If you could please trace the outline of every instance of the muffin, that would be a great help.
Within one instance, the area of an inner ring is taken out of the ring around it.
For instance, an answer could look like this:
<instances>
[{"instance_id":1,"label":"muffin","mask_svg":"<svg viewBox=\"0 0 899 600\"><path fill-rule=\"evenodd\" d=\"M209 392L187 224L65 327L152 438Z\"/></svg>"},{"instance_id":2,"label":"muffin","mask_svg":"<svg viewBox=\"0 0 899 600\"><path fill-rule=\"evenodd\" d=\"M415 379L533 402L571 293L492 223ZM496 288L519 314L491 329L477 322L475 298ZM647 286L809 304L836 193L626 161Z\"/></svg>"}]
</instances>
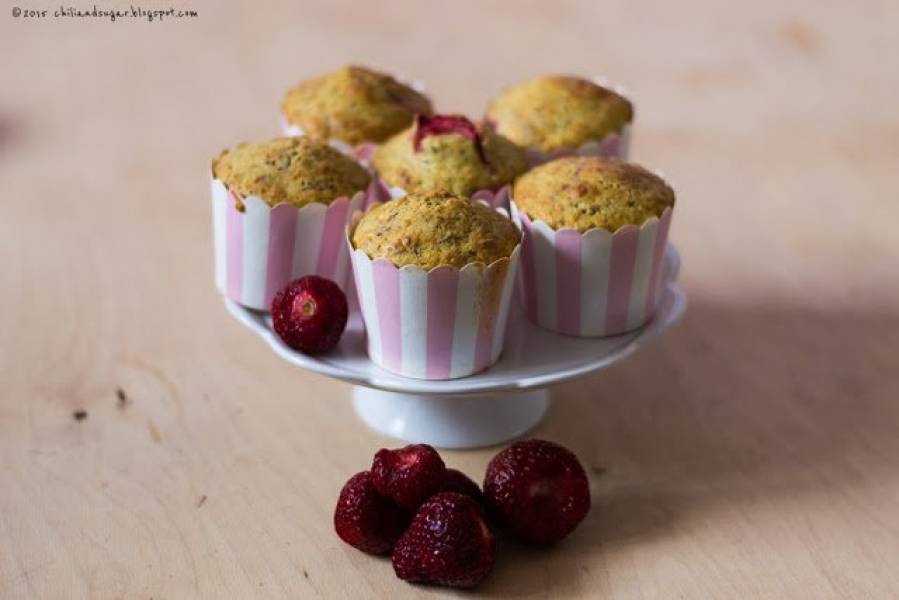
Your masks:
<instances>
[{"instance_id":1,"label":"muffin","mask_svg":"<svg viewBox=\"0 0 899 600\"><path fill-rule=\"evenodd\" d=\"M376 149L371 163L378 176L389 186L406 192L447 191L457 195L469 197L479 190L496 191L513 181L515 177L526 171L529 165L524 150L490 128L474 124L465 117L456 115L439 115L434 117L418 116L413 126L398 134Z\"/></svg>"},{"instance_id":2,"label":"muffin","mask_svg":"<svg viewBox=\"0 0 899 600\"><path fill-rule=\"evenodd\" d=\"M448 192L426 192L407 196L394 201L378 205L365 215L356 228L352 239L355 248L363 250L371 259L384 258L398 266L415 265L425 270L445 265L460 269L470 263L490 264L497 260L510 256L520 240L521 234L509 218L486 206Z\"/></svg>"},{"instance_id":3,"label":"muffin","mask_svg":"<svg viewBox=\"0 0 899 600\"><path fill-rule=\"evenodd\" d=\"M588 80L572 76L543 75L508 89L488 105L486 118L501 135L528 149L532 159L536 163L567 154L579 154L626 158L626 132L633 119L634 111L631 102L616 92Z\"/></svg>"},{"instance_id":4,"label":"muffin","mask_svg":"<svg viewBox=\"0 0 899 600\"><path fill-rule=\"evenodd\" d=\"M257 196L270 206L286 203L299 208L311 203L329 204L339 197L349 197L367 188L372 178L362 166L323 142L316 141L306 137L293 138L277 138L266 142L241 144L233 149L223 151L212 163L213 176L222 182L231 190L242 196Z\"/></svg>"},{"instance_id":5,"label":"muffin","mask_svg":"<svg viewBox=\"0 0 899 600\"><path fill-rule=\"evenodd\" d=\"M652 217L660 217L666 208L674 205L674 192L661 178L637 165L593 157L568 157L558 159L535 168L518 179L514 184L513 193L518 210L524 212L533 220L541 220L554 229L571 228L583 233L592 228L598 228L613 232L627 225L639 226Z\"/></svg>"},{"instance_id":6,"label":"muffin","mask_svg":"<svg viewBox=\"0 0 899 600\"><path fill-rule=\"evenodd\" d=\"M468 376L487 368L498 360L502 349L520 247L520 231L504 214L485 205L449 192L417 192L372 208L349 232L352 263L362 316L366 326L369 356L375 364L401 376L428 379L448 379Z\"/></svg>"},{"instance_id":7,"label":"muffin","mask_svg":"<svg viewBox=\"0 0 899 600\"><path fill-rule=\"evenodd\" d=\"M309 274L316 274L329 278L346 290L350 272L348 251L344 242L344 231L354 211L361 209L376 195L376 187L367 171L353 160L324 143L305 138L281 138L259 143L247 143L222 152L212 163L212 187L216 282L220 290L234 302L258 310L268 310L275 294L293 279Z\"/></svg>"},{"instance_id":8,"label":"muffin","mask_svg":"<svg viewBox=\"0 0 899 600\"><path fill-rule=\"evenodd\" d=\"M655 312L659 297L668 234L675 198L673 190L659 177L636 165L595 157L566 157L539 166L517 180L513 189L512 211L523 230L521 280L523 293L521 297L528 317L539 326L568 335L590 337L622 334L644 325Z\"/></svg>"},{"instance_id":9,"label":"muffin","mask_svg":"<svg viewBox=\"0 0 899 600\"><path fill-rule=\"evenodd\" d=\"M337 140L353 147L366 142L379 143L411 125L415 114L432 114L431 101L422 94L388 75L359 66L347 66L332 72L304 81L288 92L282 104L282 115L287 129L296 128L305 135L322 140Z\"/></svg>"}]
</instances>

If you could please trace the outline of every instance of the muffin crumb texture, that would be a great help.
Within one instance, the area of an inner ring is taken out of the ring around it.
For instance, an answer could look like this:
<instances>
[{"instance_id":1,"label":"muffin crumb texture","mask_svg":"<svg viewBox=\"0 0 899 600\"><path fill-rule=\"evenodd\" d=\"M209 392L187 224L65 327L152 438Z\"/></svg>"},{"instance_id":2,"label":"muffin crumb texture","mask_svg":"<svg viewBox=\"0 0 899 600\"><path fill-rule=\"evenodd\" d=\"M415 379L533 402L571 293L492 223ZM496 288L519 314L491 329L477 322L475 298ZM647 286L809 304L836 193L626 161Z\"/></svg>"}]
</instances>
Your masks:
<instances>
[{"instance_id":1,"label":"muffin crumb texture","mask_svg":"<svg viewBox=\"0 0 899 600\"><path fill-rule=\"evenodd\" d=\"M282 203L288 203L299 208L311 203L329 204L339 197L350 197L367 188L371 178L367 171L359 164L323 142L318 142L306 137L279 138L265 142L240 144L233 149L223 151L212 163L213 176L223 182L227 187L243 196L256 195L272 206Z\"/></svg>"},{"instance_id":2,"label":"muffin crumb texture","mask_svg":"<svg viewBox=\"0 0 899 600\"><path fill-rule=\"evenodd\" d=\"M359 66L347 66L332 72L304 81L288 92L282 104L282 113L289 124L300 126L306 135L322 140L337 139L352 145L368 142L379 143L410 125L416 114L432 114L431 102L427 97L388 75Z\"/></svg>"},{"instance_id":3,"label":"muffin crumb texture","mask_svg":"<svg viewBox=\"0 0 899 600\"><path fill-rule=\"evenodd\" d=\"M506 90L489 105L486 116L495 126L498 132L519 145L547 152L577 147L591 140L599 140L612 133L620 132L633 118L633 106L627 99L610 90L585 79L571 76L551 75L535 78Z\"/></svg>"},{"instance_id":4,"label":"muffin crumb texture","mask_svg":"<svg viewBox=\"0 0 899 600\"><path fill-rule=\"evenodd\" d=\"M504 137L495 133L490 127L477 126L464 119L471 126L463 131L435 130L423 135L418 131L419 123L393 137L375 151L372 164L379 176L390 186L399 187L408 192L447 191L463 196L469 196L479 190L486 189L494 191L511 182L529 167L525 150ZM446 119L463 120L455 117L435 117L427 122L432 123L441 118Z\"/></svg>"},{"instance_id":5,"label":"muffin crumb texture","mask_svg":"<svg viewBox=\"0 0 899 600\"><path fill-rule=\"evenodd\" d=\"M487 206L447 192L436 192L409 195L374 207L361 220L354 231L352 240L355 248L363 250L371 259L384 258L398 266L415 265L427 270L444 265L461 268L470 263L489 265L497 260L510 256L520 240L520 233L511 220Z\"/></svg>"},{"instance_id":6,"label":"muffin crumb texture","mask_svg":"<svg viewBox=\"0 0 899 600\"><path fill-rule=\"evenodd\" d=\"M666 208L674 205L675 195L671 187L658 176L637 165L594 157L565 157L539 166L518 179L512 192L516 206L534 220L540 219L555 229L570 228L583 232L593 228L600 228L613 232L626 225L640 226L649 218L660 217Z\"/></svg>"}]
</instances>

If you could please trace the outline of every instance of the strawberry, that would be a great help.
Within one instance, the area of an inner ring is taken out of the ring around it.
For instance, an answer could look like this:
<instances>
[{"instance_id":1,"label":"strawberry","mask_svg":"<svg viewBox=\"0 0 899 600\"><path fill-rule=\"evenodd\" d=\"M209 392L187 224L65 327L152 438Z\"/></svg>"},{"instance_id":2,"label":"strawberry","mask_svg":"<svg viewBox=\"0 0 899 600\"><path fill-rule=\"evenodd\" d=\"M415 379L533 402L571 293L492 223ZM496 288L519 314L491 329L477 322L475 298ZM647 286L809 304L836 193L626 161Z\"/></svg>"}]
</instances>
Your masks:
<instances>
[{"instance_id":1,"label":"strawberry","mask_svg":"<svg viewBox=\"0 0 899 600\"><path fill-rule=\"evenodd\" d=\"M460 471L451 468L447 468L442 482L438 489L438 492L457 492L469 496L480 503L483 503L483 495L479 486L470 478Z\"/></svg>"},{"instance_id":2,"label":"strawberry","mask_svg":"<svg viewBox=\"0 0 899 600\"><path fill-rule=\"evenodd\" d=\"M563 539L584 519L590 507L590 492L586 473L575 455L567 449L552 442L540 440L529 440L516 443L497 454L488 465L483 488L487 508L500 525L524 542L537 545L547 545Z\"/></svg>"},{"instance_id":3,"label":"strawberry","mask_svg":"<svg viewBox=\"0 0 899 600\"><path fill-rule=\"evenodd\" d=\"M496 538L487 524L483 510L478 503L468 496L452 492L443 492L432 497L420 507L409 527L396 544L391 558L396 576L409 582L430 583L453 587L474 587L486 578L493 569L496 556Z\"/></svg>"},{"instance_id":4,"label":"strawberry","mask_svg":"<svg viewBox=\"0 0 899 600\"><path fill-rule=\"evenodd\" d=\"M390 553L409 521L409 515L388 499L379 495L372 484L370 473L366 471L361 471L348 480L341 490L334 514L335 531L343 541L366 553L381 555Z\"/></svg>"},{"instance_id":5,"label":"strawberry","mask_svg":"<svg viewBox=\"0 0 899 600\"><path fill-rule=\"evenodd\" d=\"M458 134L472 141L476 151L482 162L486 162L481 136L476 125L467 118L461 115L417 115L413 139L413 148L416 153L420 152L422 142L425 138L436 135Z\"/></svg>"},{"instance_id":6,"label":"strawberry","mask_svg":"<svg viewBox=\"0 0 899 600\"><path fill-rule=\"evenodd\" d=\"M274 329L278 336L290 347L308 354L319 354L332 349L338 342L346 326L348 315L348 308L346 296L337 284L323 277L311 275L293 281L274 296L271 309Z\"/></svg>"},{"instance_id":7,"label":"strawberry","mask_svg":"<svg viewBox=\"0 0 899 600\"><path fill-rule=\"evenodd\" d=\"M371 469L373 486L383 495L389 498L406 510L413 511L438 490L444 480L446 471L444 462L433 447L423 444L416 444L393 450L381 449L375 454Z\"/></svg>"}]
</instances>

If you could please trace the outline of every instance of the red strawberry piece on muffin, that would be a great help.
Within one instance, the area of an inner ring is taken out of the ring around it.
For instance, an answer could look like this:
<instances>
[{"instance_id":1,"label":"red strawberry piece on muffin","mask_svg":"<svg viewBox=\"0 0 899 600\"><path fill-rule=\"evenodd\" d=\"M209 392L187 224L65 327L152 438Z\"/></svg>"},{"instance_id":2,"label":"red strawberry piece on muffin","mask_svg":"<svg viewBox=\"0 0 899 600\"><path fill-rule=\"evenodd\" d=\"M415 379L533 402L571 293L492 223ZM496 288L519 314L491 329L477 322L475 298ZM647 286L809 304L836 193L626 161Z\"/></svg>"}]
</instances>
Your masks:
<instances>
[{"instance_id":1,"label":"red strawberry piece on muffin","mask_svg":"<svg viewBox=\"0 0 899 600\"><path fill-rule=\"evenodd\" d=\"M436 115L432 116L422 115L417 115L415 128L413 136L413 147L416 152L421 152L421 142L428 136L451 134L457 134L472 141L481 160L486 163L486 159L480 134L475 124L467 118L461 115Z\"/></svg>"}]
</instances>

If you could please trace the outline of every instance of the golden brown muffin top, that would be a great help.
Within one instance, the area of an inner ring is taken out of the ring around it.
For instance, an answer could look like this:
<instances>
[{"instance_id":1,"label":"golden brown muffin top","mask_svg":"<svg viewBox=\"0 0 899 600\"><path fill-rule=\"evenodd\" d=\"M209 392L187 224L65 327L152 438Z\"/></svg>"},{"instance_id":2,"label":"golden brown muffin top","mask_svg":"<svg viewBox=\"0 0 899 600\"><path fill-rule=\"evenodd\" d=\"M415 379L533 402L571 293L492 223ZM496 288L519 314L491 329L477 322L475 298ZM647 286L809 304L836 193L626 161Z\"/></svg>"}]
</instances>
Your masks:
<instances>
[{"instance_id":1,"label":"golden brown muffin top","mask_svg":"<svg viewBox=\"0 0 899 600\"><path fill-rule=\"evenodd\" d=\"M518 144L546 152L576 147L590 140L600 140L609 134L618 132L633 119L633 106L627 99L588 80L572 76L544 75L533 79L506 90L489 105L486 116L495 126L498 132Z\"/></svg>"},{"instance_id":2,"label":"golden brown muffin top","mask_svg":"<svg viewBox=\"0 0 899 600\"><path fill-rule=\"evenodd\" d=\"M520 232L510 219L483 204L446 192L425 192L413 194L375 206L360 220L352 236L354 247L363 250L371 259L384 258L398 266L415 265L427 270L443 265L461 268L468 264L477 262L489 265L497 260L510 256L520 239Z\"/></svg>"},{"instance_id":3,"label":"golden brown muffin top","mask_svg":"<svg viewBox=\"0 0 899 600\"><path fill-rule=\"evenodd\" d=\"M595 157L566 157L549 162L535 168L517 180L513 189L513 196L516 206L533 220L540 219L555 229L570 228L583 232L593 228L600 228L613 232L626 225L641 226L648 218L661 216L665 208L673 206L675 201L674 190L660 177L637 165Z\"/></svg>"},{"instance_id":4,"label":"golden brown muffin top","mask_svg":"<svg viewBox=\"0 0 899 600\"><path fill-rule=\"evenodd\" d=\"M282 111L288 123L302 127L306 135L322 140L335 139L354 145L364 142L381 142L410 125L416 114L431 114L432 110L430 100L410 87L397 81L391 76L359 66L348 66L303 82L288 92L282 104Z\"/></svg>"},{"instance_id":5,"label":"golden brown muffin top","mask_svg":"<svg viewBox=\"0 0 899 600\"><path fill-rule=\"evenodd\" d=\"M277 138L266 142L241 144L232 149L223 151L212 163L213 176L222 181L227 187L243 196L255 195L259 197L272 206L282 203L290 203L298 208L311 203L329 204L341 196L351 197L358 192L366 189L372 178L362 166L325 143L305 137Z\"/></svg>"},{"instance_id":6,"label":"golden brown muffin top","mask_svg":"<svg viewBox=\"0 0 899 600\"><path fill-rule=\"evenodd\" d=\"M446 190L467 197L481 189L495 190L511 182L528 168L527 156L524 150L488 127L474 124L464 117L456 115L438 115L433 117L419 116L413 126L393 137L375 151L372 165L380 177L391 186L403 188L406 192Z\"/></svg>"}]
</instances>

